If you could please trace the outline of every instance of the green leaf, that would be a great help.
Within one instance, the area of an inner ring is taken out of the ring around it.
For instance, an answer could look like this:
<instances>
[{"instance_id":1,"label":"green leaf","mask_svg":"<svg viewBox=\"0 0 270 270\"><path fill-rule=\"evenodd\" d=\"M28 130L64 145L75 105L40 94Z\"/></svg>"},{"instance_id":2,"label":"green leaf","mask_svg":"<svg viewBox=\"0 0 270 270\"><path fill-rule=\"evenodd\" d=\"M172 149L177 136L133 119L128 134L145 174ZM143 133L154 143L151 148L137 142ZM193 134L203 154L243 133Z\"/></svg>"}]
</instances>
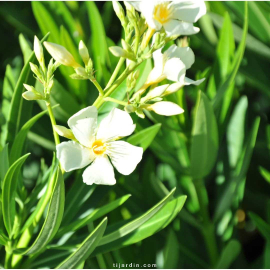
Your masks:
<instances>
[{"instance_id":1,"label":"green leaf","mask_svg":"<svg viewBox=\"0 0 270 270\"><path fill-rule=\"evenodd\" d=\"M215 268L220 269L226 269L230 268L231 265L238 256L240 254L241 248L241 244L236 240L230 240L223 250L221 254L220 258Z\"/></svg>"},{"instance_id":2,"label":"green leaf","mask_svg":"<svg viewBox=\"0 0 270 270\"><path fill-rule=\"evenodd\" d=\"M270 183L270 172L264 168L260 166L259 169L259 170L261 174L268 183Z\"/></svg>"},{"instance_id":3,"label":"green leaf","mask_svg":"<svg viewBox=\"0 0 270 270\"><path fill-rule=\"evenodd\" d=\"M229 160L231 167L235 167L239 158L241 154L244 140L245 130L245 119L246 113L248 106L248 101L246 96L242 96L244 97L241 97L236 106L231 117L230 121L228 125L227 135L228 149Z\"/></svg>"},{"instance_id":4,"label":"green leaf","mask_svg":"<svg viewBox=\"0 0 270 270\"><path fill-rule=\"evenodd\" d=\"M31 247L27 248L20 249L14 250L14 254L27 255L34 254L42 250L53 238L57 232L60 226L62 220L64 209L65 193L64 186L64 182L62 174L60 169L58 166L57 173L57 179L50 202L46 218L39 234L34 242Z\"/></svg>"},{"instance_id":5,"label":"green leaf","mask_svg":"<svg viewBox=\"0 0 270 270\"><path fill-rule=\"evenodd\" d=\"M54 42L59 43L60 35L57 24L54 19L51 15L47 8L45 7L44 3L38 1L30 3L32 4L33 13L41 31L43 35L44 35L49 32L50 32L50 40L52 40Z\"/></svg>"},{"instance_id":6,"label":"green leaf","mask_svg":"<svg viewBox=\"0 0 270 270\"><path fill-rule=\"evenodd\" d=\"M226 80L218 89L217 94L214 99L213 102L213 107L215 111L219 108L220 104L231 84L234 83L235 78L241 63L242 59L244 55L245 48L247 35L248 27L248 6L246 1L245 3L245 14L242 38L235 55L234 61L232 66L233 66L232 70L229 76Z\"/></svg>"},{"instance_id":7,"label":"green leaf","mask_svg":"<svg viewBox=\"0 0 270 270\"><path fill-rule=\"evenodd\" d=\"M22 99L23 87L24 89L23 84L26 83L30 72L30 67L29 62L33 61L35 56L33 51L32 53L28 60L25 64L22 70L19 78L16 85L12 99L11 104L11 106L8 119L8 132L6 140L8 142L12 142L15 137L16 133L17 134L20 123L21 109L22 103L23 97ZM49 33L44 36L44 38L40 41L42 42L46 40L49 35Z\"/></svg>"},{"instance_id":8,"label":"green leaf","mask_svg":"<svg viewBox=\"0 0 270 270\"><path fill-rule=\"evenodd\" d=\"M95 3L90 1L86 2L86 3L89 20L92 36L91 41L91 45L93 53L95 68L98 72L97 73L97 80L99 81L103 75L100 71L106 67L106 63L110 68L110 62L108 49L107 44L106 35L104 27L101 16Z\"/></svg>"},{"instance_id":9,"label":"green leaf","mask_svg":"<svg viewBox=\"0 0 270 270\"><path fill-rule=\"evenodd\" d=\"M20 45L23 55L24 59L24 63L26 63L30 56L32 52L32 50L29 45L29 44L22 33L21 35L20 33L19 37L19 41Z\"/></svg>"},{"instance_id":10,"label":"green leaf","mask_svg":"<svg viewBox=\"0 0 270 270\"><path fill-rule=\"evenodd\" d=\"M142 215L136 219L127 224L115 231L109 234L104 236L100 242L100 245L104 245L108 243L116 240L123 237L128 234L140 227L143 224L152 217L160 210L161 210L172 197L175 191L175 187L167 196L152 208Z\"/></svg>"},{"instance_id":11,"label":"green leaf","mask_svg":"<svg viewBox=\"0 0 270 270\"><path fill-rule=\"evenodd\" d=\"M25 223L22 229L21 228L21 233L28 229L30 225L39 220L44 213L45 209L47 206L51 198L51 194L53 193L54 189L55 186L58 180L58 164L55 164L55 155L51 166L51 172L49 176L46 191L39 201L35 209Z\"/></svg>"},{"instance_id":12,"label":"green leaf","mask_svg":"<svg viewBox=\"0 0 270 270\"><path fill-rule=\"evenodd\" d=\"M96 188L96 185L93 185L87 188L83 185L82 180L81 174L78 174L73 184L69 190L67 194L66 199L65 210L63 218L62 225L66 225L70 223L74 218L84 204L88 198L92 195Z\"/></svg>"},{"instance_id":13,"label":"green leaf","mask_svg":"<svg viewBox=\"0 0 270 270\"><path fill-rule=\"evenodd\" d=\"M12 235L12 231L15 219L16 209L15 200L17 181L20 171L21 167L30 153L28 153L20 158L11 165L7 172L3 182L2 207L3 217L5 226L8 233L11 238Z\"/></svg>"},{"instance_id":14,"label":"green leaf","mask_svg":"<svg viewBox=\"0 0 270 270\"><path fill-rule=\"evenodd\" d=\"M170 229L169 234L167 238L166 244L165 248L163 252L164 259L164 263L163 268L168 269L177 269L177 265L179 258L178 254L179 250L178 251L179 247L177 237L175 233L172 229Z\"/></svg>"},{"instance_id":15,"label":"green leaf","mask_svg":"<svg viewBox=\"0 0 270 270\"><path fill-rule=\"evenodd\" d=\"M178 215L182 208L186 200L186 196L181 196L167 203L163 208L144 223L139 226L136 230L129 234L125 236L120 237L115 241L109 242L104 245L102 239L96 250L94 251L93 256L94 256L100 253L103 253L136 243L154 234L163 229ZM131 223L128 223L115 232L120 232L124 228ZM172 195L172 191L170 194Z\"/></svg>"},{"instance_id":16,"label":"green leaf","mask_svg":"<svg viewBox=\"0 0 270 270\"><path fill-rule=\"evenodd\" d=\"M3 181L7 172L9 168L9 164L8 151L8 144L6 144L4 148L1 150L0 155L0 187L2 188Z\"/></svg>"},{"instance_id":17,"label":"green leaf","mask_svg":"<svg viewBox=\"0 0 270 270\"><path fill-rule=\"evenodd\" d=\"M73 269L88 258L89 256L95 249L103 235L105 231L107 224L107 218L104 218L103 220L96 228L81 244L68 258L57 266L56 269Z\"/></svg>"},{"instance_id":18,"label":"green leaf","mask_svg":"<svg viewBox=\"0 0 270 270\"><path fill-rule=\"evenodd\" d=\"M112 203L106 204L106 205L96 209L87 216L81 219L79 219L62 228L60 228L58 233L57 233L56 237L59 237L66 233L66 232L75 231L92 222L101 217L112 211L123 204L131 195L126 195L124 196L111 202Z\"/></svg>"},{"instance_id":19,"label":"green leaf","mask_svg":"<svg viewBox=\"0 0 270 270\"><path fill-rule=\"evenodd\" d=\"M0 245L1 245L5 246L9 240L8 238L0 228Z\"/></svg>"},{"instance_id":20,"label":"green leaf","mask_svg":"<svg viewBox=\"0 0 270 270\"><path fill-rule=\"evenodd\" d=\"M234 198L236 198L236 195L243 180L245 179L255 145L258 131L260 122L259 116L254 122L251 131L248 133L249 135L248 139L245 145L244 150L241 155L241 157L238 162L235 171L235 176L231 178L226 188L218 202L217 205L214 216L214 221L216 221L222 217L230 207Z\"/></svg>"},{"instance_id":21,"label":"green leaf","mask_svg":"<svg viewBox=\"0 0 270 270\"><path fill-rule=\"evenodd\" d=\"M263 236L269 243L270 239L270 225L266 223L263 219L256 214L251 212L249 212L249 215L252 220L255 224L257 228Z\"/></svg>"},{"instance_id":22,"label":"green leaf","mask_svg":"<svg viewBox=\"0 0 270 270\"><path fill-rule=\"evenodd\" d=\"M154 125L149 127L138 132L127 139L128 142L133 145L138 145L142 147L144 151L148 148L156 136L161 127L161 124L156 124Z\"/></svg>"},{"instance_id":23,"label":"green leaf","mask_svg":"<svg viewBox=\"0 0 270 270\"><path fill-rule=\"evenodd\" d=\"M198 95L197 105L196 106L192 132L191 149L191 174L194 179L199 179L204 177L209 174L213 167L216 160L218 148L218 134L217 125L214 113L211 104L205 94L200 91Z\"/></svg>"},{"instance_id":24,"label":"green leaf","mask_svg":"<svg viewBox=\"0 0 270 270\"><path fill-rule=\"evenodd\" d=\"M10 154L10 162L12 163L16 160L21 156L25 141L28 132L38 119L39 119L48 112L46 111L44 111L40 113L33 117L26 123L24 125L16 136L13 143Z\"/></svg>"}]
</instances>

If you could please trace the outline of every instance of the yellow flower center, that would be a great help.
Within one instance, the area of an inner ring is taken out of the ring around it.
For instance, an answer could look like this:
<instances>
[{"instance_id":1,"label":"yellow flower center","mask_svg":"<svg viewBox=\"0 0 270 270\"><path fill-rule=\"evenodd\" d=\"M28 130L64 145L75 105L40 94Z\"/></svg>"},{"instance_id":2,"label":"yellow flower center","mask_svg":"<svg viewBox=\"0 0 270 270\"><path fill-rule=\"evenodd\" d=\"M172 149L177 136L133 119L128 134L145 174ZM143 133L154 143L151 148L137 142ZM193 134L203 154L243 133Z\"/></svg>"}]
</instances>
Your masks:
<instances>
[{"instance_id":1,"label":"yellow flower center","mask_svg":"<svg viewBox=\"0 0 270 270\"><path fill-rule=\"evenodd\" d=\"M98 155L102 155L106 150L106 146L104 144L102 140L96 140L92 145L92 147L94 154Z\"/></svg>"},{"instance_id":2,"label":"yellow flower center","mask_svg":"<svg viewBox=\"0 0 270 270\"><path fill-rule=\"evenodd\" d=\"M171 3L169 2L164 2L166 3L161 3L156 5L154 11L154 18L162 24L163 24L170 20L171 14L171 9L167 6Z\"/></svg>"}]
</instances>

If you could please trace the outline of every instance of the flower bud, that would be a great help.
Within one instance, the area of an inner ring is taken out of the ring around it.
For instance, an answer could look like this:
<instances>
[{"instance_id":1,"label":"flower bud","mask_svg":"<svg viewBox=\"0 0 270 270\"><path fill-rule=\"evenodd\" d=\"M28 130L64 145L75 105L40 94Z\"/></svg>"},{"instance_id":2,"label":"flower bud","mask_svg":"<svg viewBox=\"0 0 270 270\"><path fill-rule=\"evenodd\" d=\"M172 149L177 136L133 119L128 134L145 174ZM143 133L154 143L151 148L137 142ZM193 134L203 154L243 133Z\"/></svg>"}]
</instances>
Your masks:
<instances>
[{"instance_id":1,"label":"flower bud","mask_svg":"<svg viewBox=\"0 0 270 270\"><path fill-rule=\"evenodd\" d=\"M43 79L43 77L37 65L34 64L30 62L30 64L29 62L31 70L38 78L38 79L42 81Z\"/></svg>"},{"instance_id":2,"label":"flower bud","mask_svg":"<svg viewBox=\"0 0 270 270\"><path fill-rule=\"evenodd\" d=\"M130 12L134 15L135 15L135 9L128 1L124 1L124 2L127 12L129 11Z\"/></svg>"},{"instance_id":3,"label":"flower bud","mask_svg":"<svg viewBox=\"0 0 270 270\"><path fill-rule=\"evenodd\" d=\"M85 80L88 78L84 77L83 77L75 73L73 74L71 74L70 77L71 79L80 80Z\"/></svg>"},{"instance_id":4,"label":"flower bud","mask_svg":"<svg viewBox=\"0 0 270 270\"><path fill-rule=\"evenodd\" d=\"M48 42L44 42L44 46L45 46L47 50L54 59L58 62L66 66L70 66L74 68L80 67L80 65L76 62L74 58L68 50L64 47L60 45L53 43Z\"/></svg>"},{"instance_id":5,"label":"flower bud","mask_svg":"<svg viewBox=\"0 0 270 270\"><path fill-rule=\"evenodd\" d=\"M79 67L75 69L75 72L79 75L83 77L87 78L88 76L84 68L83 67Z\"/></svg>"},{"instance_id":6,"label":"flower bud","mask_svg":"<svg viewBox=\"0 0 270 270\"><path fill-rule=\"evenodd\" d=\"M72 140L76 140L74 135L71 130L66 128L66 127L58 125L54 125L53 128L59 135Z\"/></svg>"},{"instance_id":7,"label":"flower bud","mask_svg":"<svg viewBox=\"0 0 270 270\"><path fill-rule=\"evenodd\" d=\"M41 95L33 92L31 91L27 91L22 94L22 95L24 99L29 100L39 100L43 99Z\"/></svg>"},{"instance_id":8,"label":"flower bud","mask_svg":"<svg viewBox=\"0 0 270 270\"><path fill-rule=\"evenodd\" d=\"M34 38L34 50L36 57L42 68L46 67L45 66L44 59L43 48L41 43L37 37L36 35Z\"/></svg>"},{"instance_id":9,"label":"flower bud","mask_svg":"<svg viewBox=\"0 0 270 270\"><path fill-rule=\"evenodd\" d=\"M89 53L87 48L82 40L81 40L79 44L79 53L85 65L87 65L89 60Z\"/></svg>"},{"instance_id":10,"label":"flower bud","mask_svg":"<svg viewBox=\"0 0 270 270\"><path fill-rule=\"evenodd\" d=\"M135 112L138 116L139 117L144 119L145 118L145 114L144 114L142 109L138 108Z\"/></svg>"},{"instance_id":11,"label":"flower bud","mask_svg":"<svg viewBox=\"0 0 270 270\"><path fill-rule=\"evenodd\" d=\"M122 39L121 41L123 49L127 51L128 52L133 53L131 46L124 40Z\"/></svg>"},{"instance_id":12,"label":"flower bud","mask_svg":"<svg viewBox=\"0 0 270 270\"><path fill-rule=\"evenodd\" d=\"M169 116L176 115L183 113L184 111L181 107L176 104L172 102L166 101L161 101L153 104L147 104L142 106L142 108L147 109L145 110L153 111L158 114L161 115Z\"/></svg>"},{"instance_id":13,"label":"flower bud","mask_svg":"<svg viewBox=\"0 0 270 270\"><path fill-rule=\"evenodd\" d=\"M136 109L132 104L128 104L130 105L125 106L125 110L127 113L131 113L136 111Z\"/></svg>"},{"instance_id":14,"label":"flower bud","mask_svg":"<svg viewBox=\"0 0 270 270\"><path fill-rule=\"evenodd\" d=\"M118 1L112 1L113 7L114 10L121 23L124 28L127 26L127 20L125 16L124 10L121 5Z\"/></svg>"},{"instance_id":15,"label":"flower bud","mask_svg":"<svg viewBox=\"0 0 270 270\"><path fill-rule=\"evenodd\" d=\"M27 91L36 92L37 92L34 87L26 84L23 84Z\"/></svg>"},{"instance_id":16,"label":"flower bud","mask_svg":"<svg viewBox=\"0 0 270 270\"><path fill-rule=\"evenodd\" d=\"M116 46L111 46L113 47L109 47L109 48L111 52L114 56L119 57L127 58L133 61L136 61L135 56L130 53L124 50L120 47Z\"/></svg>"}]
</instances>

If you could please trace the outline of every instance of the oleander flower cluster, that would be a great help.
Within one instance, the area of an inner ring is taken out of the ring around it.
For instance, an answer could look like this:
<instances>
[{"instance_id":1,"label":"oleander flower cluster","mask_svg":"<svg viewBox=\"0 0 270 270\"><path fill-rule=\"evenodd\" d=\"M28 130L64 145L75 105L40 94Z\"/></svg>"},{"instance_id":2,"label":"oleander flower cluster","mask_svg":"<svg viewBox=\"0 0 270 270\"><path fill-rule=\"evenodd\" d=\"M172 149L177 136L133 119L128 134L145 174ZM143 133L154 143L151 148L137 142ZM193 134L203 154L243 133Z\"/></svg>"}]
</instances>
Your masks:
<instances>
[{"instance_id":1,"label":"oleander flower cluster","mask_svg":"<svg viewBox=\"0 0 270 270\"><path fill-rule=\"evenodd\" d=\"M166 116L179 115L185 111L177 104L167 100L167 96L173 94L186 85L198 85L205 79L194 80L187 77L186 72L195 63L195 56L185 37L198 33L200 29L193 25L207 12L203 0L151 1L145 0L133 2L124 2L125 10L119 2L113 0L113 8L123 27L124 35L120 46L113 46L109 48L113 55L120 58L116 67L105 87L102 87L95 77L96 70L88 49L84 42L80 41L78 49L82 64L64 46L47 41L43 43L48 52L53 57L46 68L42 43L35 36L34 49L39 66L31 64L31 69L38 81L42 83L44 88L43 92L37 91L33 86L25 85L26 91L22 96L28 100L44 100L47 105L53 127L57 156L63 170L67 172L87 167L82 174L83 182L89 185L93 184L112 185L116 183L113 165L122 175L128 175L132 173L142 158L143 151L142 147L134 146L120 139L133 133L136 125L134 124L130 114L135 113L141 118L145 118L146 111ZM81 110L69 118L68 123L69 129L57 124L50 106L50 96L53 86L54 71L61 65L73 68L75 72L70 77L75 80L90 80L99 92L99 96L92 105ZM140 64L150 58L153 58L153 66L142 86L137 86L138 78L142 75L139 70ZM98 110L105 102L112 102L121 108L115 108L99 123ZM113 93L124 81L126 85L126 97L122 100L118 100L112 97ZM67 137L70 141L60 143L58 135ZM169 42L174 43L179 37L186 41L168 46ZM119 75L120 70L126 62L126 66L123 73Z\"/></svg>"}]
</instances>

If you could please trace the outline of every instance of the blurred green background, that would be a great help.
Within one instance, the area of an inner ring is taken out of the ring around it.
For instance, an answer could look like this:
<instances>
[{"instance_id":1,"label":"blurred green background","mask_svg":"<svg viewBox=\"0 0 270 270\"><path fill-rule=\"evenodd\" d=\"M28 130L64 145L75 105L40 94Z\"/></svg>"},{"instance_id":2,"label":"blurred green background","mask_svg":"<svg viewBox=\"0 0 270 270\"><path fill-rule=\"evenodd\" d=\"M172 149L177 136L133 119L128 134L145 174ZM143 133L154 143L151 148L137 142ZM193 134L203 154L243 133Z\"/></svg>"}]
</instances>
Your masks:
<instances>
[{"instance_id":1,"label":"blurred green background","mask_svg":"<svg viewBox=\"0 0 270 270\"><path fill-rule=\"evenodd\" d=\"M220 146L216 166L206 178L206 185L209 197L210 217L215 216L221 198L228 190L233 189L230 205L219 216L215 222L215 229L219 251L223 249L231 239L236 239L237 243L232 242L231 253L223 256L233 257L234 252L238 257L226 266L233 268L270 268L269 252L270 248L270 222L270 125L269 116L270 108L270 2L249 2L248 4L249 12L249 25L245 52L233 86L234 90L229 98L229 108L225 118L220 126ZM176 137L175 132L166 132L177 127L174 120L153 116L144 121L137 119L139 128L147 127L157 122L162 122L162 127L158 135L144 155L144 159L135 173L128 177L118 177L119 184L114 187L103 187L99 194L104 194L103 200L112 200L120 195L131 193L133 200L126 203L126 207L109 215L109 221L117 221L137 214L148 209L164 196L164 190L171 189L176 185L178 194L188 194L188 199L185 208L180 214L181 222L178 217L170 227L141 242L114 252L112 260L109 253L105 257L108 268L113 261L127 263L151 263L156 262L158 267L178 268L200 268L209 266L204 241L196 226L197 221L190 213L194 214L198 211L196 201L192 197L193 187L185 170L183 153L186 149ZM97 77L104 86L110 72L117 62L116 58L110 55L106 49L102 52L102 40L94 40L104 32L98 21L91 20L94 16L85 2L70 2L59 5L54 2L0 2L0 76L1 104L2 110L5 102L9 103L13 92L2 93L4 83L8 84L12 90L13 80L4 82L7 65L11 67L14 81L16 81L23 66L24 60L20 44L26 56L25 44L32 46L34 34L41 38L50 30L51 34L48 40L66 46L77 57L75 49L80 39L84 40L89 48L97 69ZM211 100L215 95L215 90L228 76L235 54L228 52L241 42L244 19L244 2L207 2L208 14L199 21L200 33L188 38L190 47L194 50L196 62L188 72L188 78L207 77L206 81L200 87ZM65 74L69 74L73 71L63 66L56 74L56 78L61 83L62 95L67 99L60 101L56 95L55 100L61 103L63 110L57 112L57 121L64 125L68 117L79 109L91 104L97 94L90 82L71 81ZM32 153L23 171L30 190L38 175L41 157L46 164L50 164L53 148L53 139L49 119L44 117L32 128L28 138L28 147ZM235 148L239 153L244 149L252 128L254 120L259 116L261 121L250 164L246 169L241 185L236 185L231 178L234 171L230 163L230 148ZM107 45L119 44L122 33L121 26L113 11L111 2L96 2L104 24ZM194 87L186 87L183 93L189 117L194 106L198 89ZM191 123L180 118L180 134L189 137ZM230 29L224 30L221 35L222 26L228 15L232 22L233 40L230 39ZM33 107L29 115L33 115L41 111L40 105L27 103ZM250 218L248 212L253 212L264 220ZM151 63L147 63L144 72L150 71ZM156 181L162 182L162 188L156 188ZM1 114L1 123L5 124L5 115ZM106 112L111 108L107 105L102 112ZM68 9L70 17L66 16L64 9ZM226 62L222 57L229 54ZM49 19L48 14L53 17L53 22ZM50 57L46 54L47 62ZM167 143L161 144L166 139Z\"/></svg>"}]
</instances>

